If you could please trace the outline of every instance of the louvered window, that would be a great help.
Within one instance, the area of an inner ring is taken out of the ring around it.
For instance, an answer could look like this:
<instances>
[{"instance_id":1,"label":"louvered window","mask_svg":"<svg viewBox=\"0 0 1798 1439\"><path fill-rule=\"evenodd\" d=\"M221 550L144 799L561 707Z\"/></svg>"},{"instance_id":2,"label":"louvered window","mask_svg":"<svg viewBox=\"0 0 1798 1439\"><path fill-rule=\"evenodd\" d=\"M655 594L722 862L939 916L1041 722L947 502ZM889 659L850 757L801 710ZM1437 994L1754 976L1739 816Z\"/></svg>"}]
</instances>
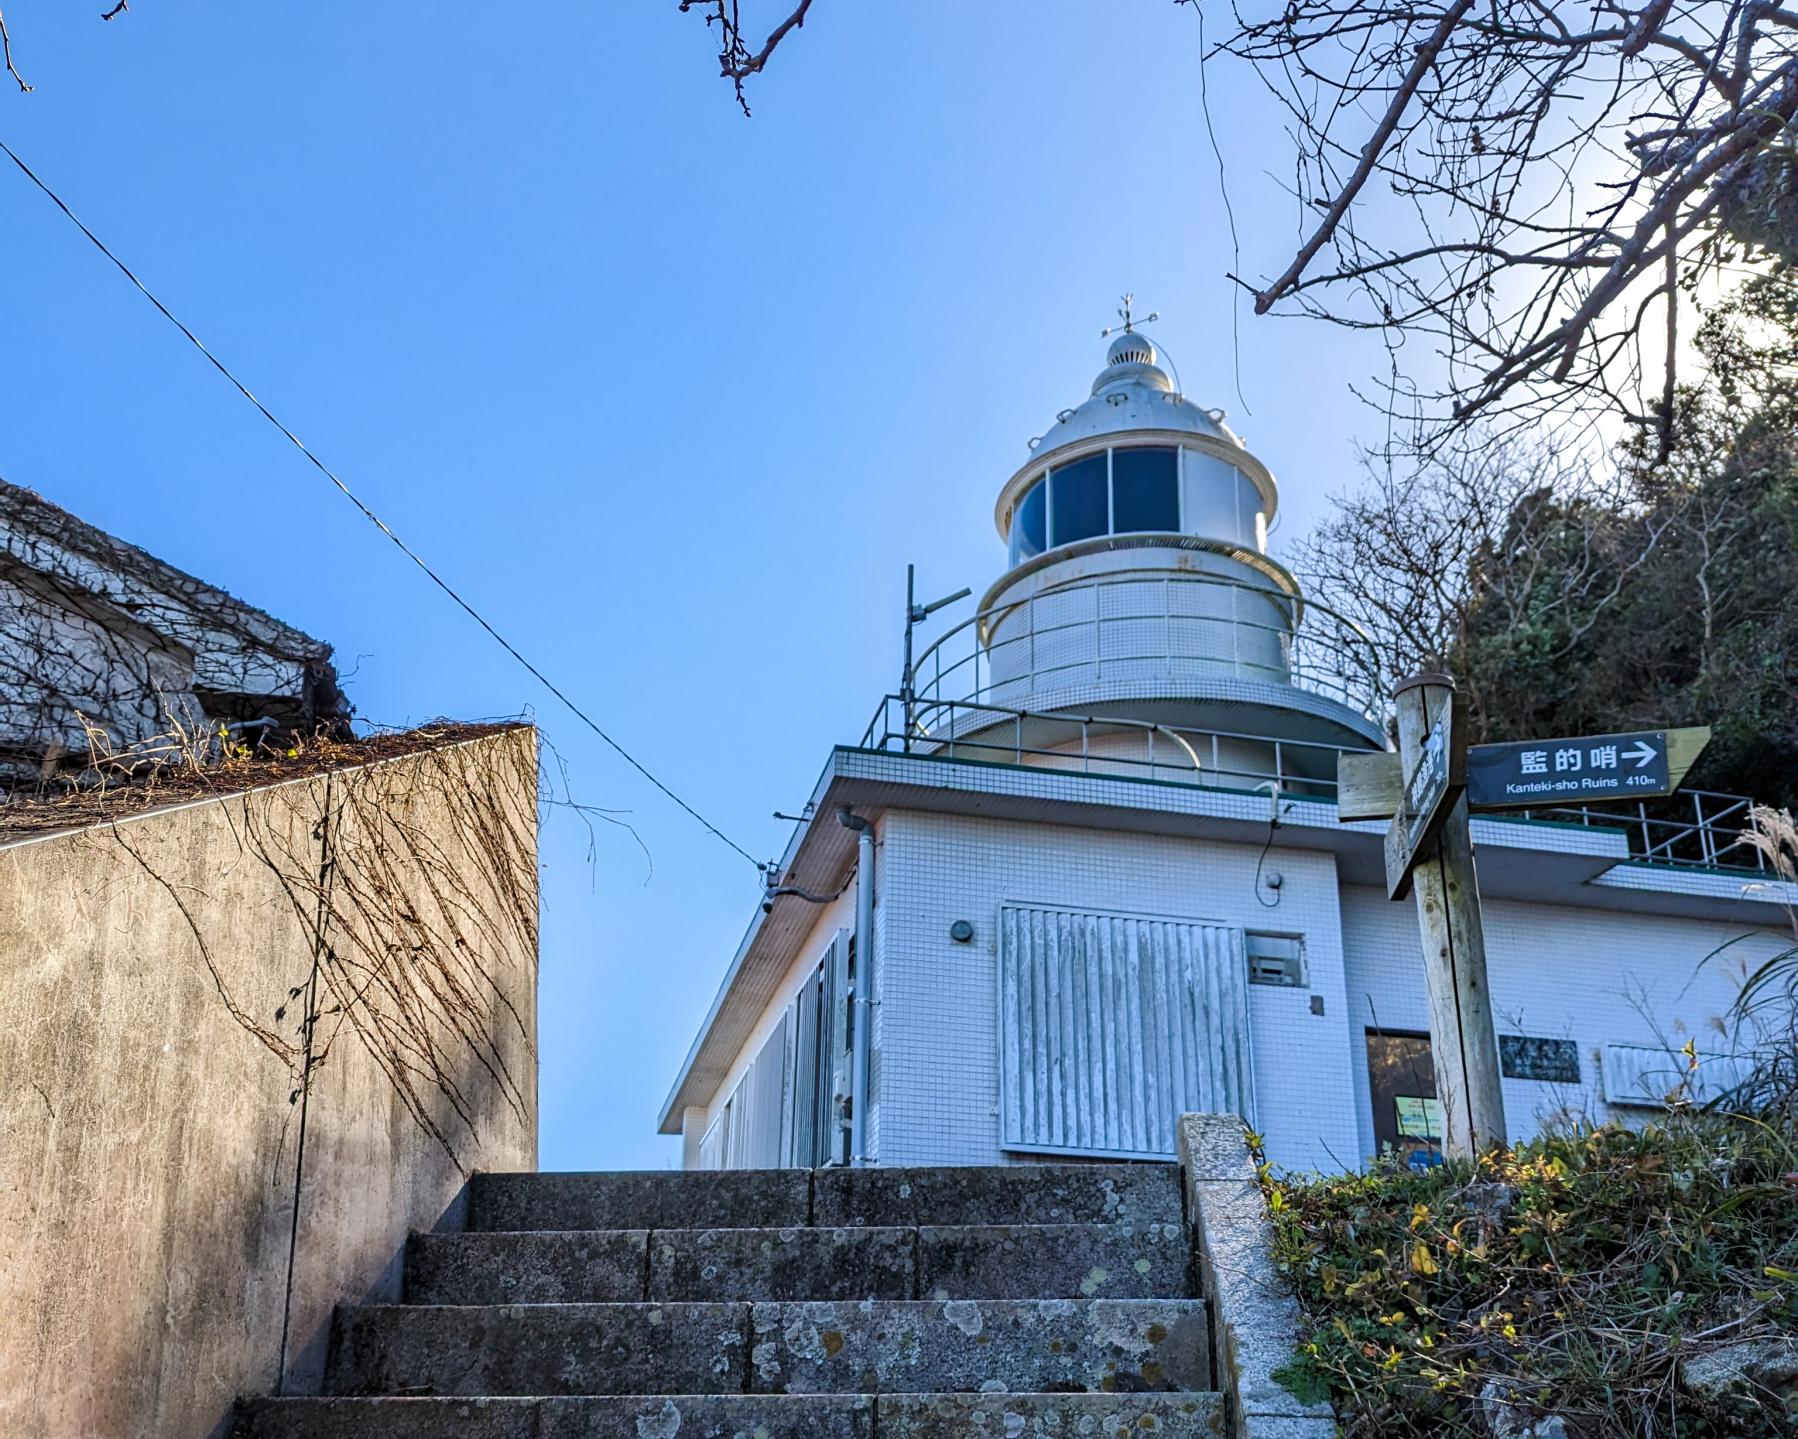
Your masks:
<instances>
[{"instance_id":1,"label":"louvered window","mask_svg":"<svg viewBox=\"0 0 1798 1439\"><path fill-rule=\"evenodd\" d=\"M1010 1150L1126 1158L1172 1158L1177 1117L1184 1112L1231 1112L1254 1121L1243 932L1230 925L1009 903L1000 908L1001 1144Z\"/></svg>"}]
</instances>

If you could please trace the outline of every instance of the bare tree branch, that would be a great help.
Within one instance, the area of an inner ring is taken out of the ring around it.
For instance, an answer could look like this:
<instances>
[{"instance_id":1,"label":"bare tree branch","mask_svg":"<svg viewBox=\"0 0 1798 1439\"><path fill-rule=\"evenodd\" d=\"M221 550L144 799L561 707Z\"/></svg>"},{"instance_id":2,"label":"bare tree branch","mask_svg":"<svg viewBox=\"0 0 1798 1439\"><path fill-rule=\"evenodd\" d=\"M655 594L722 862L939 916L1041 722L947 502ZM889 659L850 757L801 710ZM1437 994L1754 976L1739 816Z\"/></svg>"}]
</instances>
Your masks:
<instances>
[{"instance_id":1,"label":"bare tree branch","mask_svg":"<svg viewBox=\"0 0 1798 1439\"><path fill-rule=\"evenodd\" d=\"M1778 0L1485 0L1281 0L1277 11L1236 9L1237 29L1216 48L1250 63L1289 115L1303 238L1276 279L1250 284L1260 314L1284 302L1300 313L1385 334L1389 353L1409 362L1383 381L1379 402L1426 454L1478 416L1492 437L1547 414L1593 417L1606 411L1661 428L1663 448L1671 443L1667 378L1679 337L1675 318L1650 326L1649 317L1739 264L1798 260L1798 19Z\"/></svg>"},{"instance_id":2,"label":"bare tree branch","mask_svg":"<svg viewBox=\"0 0 1798 1439\"><path fill-rule=\"evenodd\" d=\"M21 93L29 93L34 88L25 81L14 66L9 32L5 20L4 13L0 11L0 54L3 58L5 71L16 82Z\"/></svg>"},{"instance_id":3,"label":"bare tree branch","mask_svg":"<svg viewBox=\"0 0 1798 1439\"><path fill-rule=\"evenodd\" d=\"M1404 77L1378 126L1363 148L1359 165L1338 193L1322 223L1304 245L1285 274L1255 296L1255 313L1263 314L1295 285L1319 250L1333 236L1342 219L1373 172L1381 152L1415 97L1416 91L1450 33L1472 6L1474 0L1459 0L1441 20L1429 40L1420 47L1408 73Z\"/></svg>"},{"instance_id":4,"label":"bare tree branch","mask_svg":"<svg viewBox=\"0 0 1798 1439\"><path fill-rule=\"evenodd\" d=\"M752 51L744 38L739 12L739 0L680 0L680 11L685 14L698 8L704 15L707 26L716 28L719 39L720 75L732 81L737 99L745 115L750 114L744 89L744 81L763 70L779 45L793 31L802 27L813 0L801 0L785 19L773 28L760 48Z\"/></svg>"}]
</instances>

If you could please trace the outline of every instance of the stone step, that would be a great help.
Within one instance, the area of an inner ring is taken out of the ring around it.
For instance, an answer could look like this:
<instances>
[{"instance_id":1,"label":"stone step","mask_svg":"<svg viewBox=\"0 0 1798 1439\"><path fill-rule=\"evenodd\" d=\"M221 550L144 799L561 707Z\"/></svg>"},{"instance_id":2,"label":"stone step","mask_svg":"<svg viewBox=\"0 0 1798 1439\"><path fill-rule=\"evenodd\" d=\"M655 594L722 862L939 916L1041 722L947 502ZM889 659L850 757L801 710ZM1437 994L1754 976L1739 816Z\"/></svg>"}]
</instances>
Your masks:
<instances>
[{"instance_id":1,"label":"stone step","mask_svg":"<svg viewBox=\"0 0 1798 1439\"><path fill-rule=\"evenodd\" d=\"M1225 1432L1222 1397L1214 1393L1017 1394L635 1396L491 1399L393 1398L297 1398L250 1401L240 1409L234 1439L675 1439L734 1439L745 1434L777 1439L872 1439L877 1427L881 1439L967 1439L968 1435L1004 1436L1157 1436L1161 1439L1221 1439Z\"/></svg>"},{"instance_id":2,"label":"stone step","mask_svg":"<svg viewBox=\"0 0 1798 1439\"><path fill-rule=\"evenodd\" d=\"M362 1305L338 1310L325 1388L332 1395L434 1395L457 1396L1005 1391L1207 1390L1212 1386L1204 1302L1178 1299L1108 1300L837 1301L745 1304L699 1303L530 1304L509 1306Z\"/></svg>"},{"instance_id":3,"label":"stone step","mask_svg":"<svg viewBox=\"0 0 1798 1439\"><path fill-rule=\"evenodd\" d=\"M753 1434L772 1439L873 1439L873 1400L866 1396L706 1395L644 1395L543 1398L295 1398L251 1401L241 1407L232 1439L675 1439L740 1439Z\"/></svg>"},{"instance_id":4,"label":"stone step","mask_svg":"<svg viewBox=\"0 0 1798 1439\"><path fill-rule=\"evenodd\" d=\"M810 1221L811 1171L791 1170L492 1173L476 1175L470 1183L468 1229L477 1231L596 1230L806 1226Z\"/></svg>"},{"instance_id":5,"label":"stone step","mask_svg":"<svg viewBox=\"0 0 1798 1439\"><path fill-rule=\"evenodd\" d=\"M927 1168L496 1174L478 1174L471 1183L468 1229L479 1231L729 1228L986 1225L1073 1223L1180 1223L1183 1206L1177 1165L1170 1163L1111 1163L1105 1164Z\"/></svg>"},{"instance_id":6,"label":"stone step","mask_svg":"<svg viewBox=\"0 0 1798 1439\"><path fill-rule=\"evenodd\" d=\"M1114 1435L1135 1439L1223 1439L1227 1432L1222 1394L1202 1391L1178 1393L1126 1393L906 1394L880 1395L874 1400L879 1439L967 1439L971 1436L988 1436L992 1439L1036 1439L1108 1439Z\"/></svg>"},{"instance_id":7,"label":"stone step","mask_svg":"<svg viewBox=\"0 0 1798 1439\"><path fill-rule=\"evenodd\" d=\"M867 1392L1065 1392L1209 1390L1212 1386L1208 1327L1203 1300L977 1300L760 1304L753 1306L750 1387L757 1392L816 1393Z\"/></svg>"},{"instance_id":8,"label":"stone step","mask_svg":"<svg viewBox=\"0 0 1798 1439\"><path fill-rule=\"evenodd\" d=\"M326 1394L486 1396L648 1394L721 1394L746 1392L750 1330L747 1304L530 1304L510 1306L342 1306L336 1314L324 1385Z\"/></svg>"},{"instance_id":9,"label":"stone step","mask_svg":"<svg viewBox=\"0 0 1798 1439\"><path fill-rule=\"evenodd\" d=\"M751 1301L933 1298L1171 1298L1188 1296L1189 1249L1185 1230L1177 1224L994 1226L505 1232L413 1235L407 1251L406 1296L410 1303L472 1305L662 1301Z\"/></svg>"},{"instance_id":10,"label":"stone step","mask_svg":"<svg viewBox=\"0 0 1798 1439\"><path fill-rule=\"evenodd\" d=\"M1192 1281L1192 1257L1189 1233L1179 1222L928 1227L917 1230L917 1298L928 1299L1185 1298L1199 1293Z\"/></svg>"},{"instance_id":11,"label":"stone step","mask_svg":"<svg viewBox=\"0 0 1798 1439\"><path fill-rule=\"evenodd\" d=\"M426 1305L497 1305L543 1303L635 1301L647 1298L647 1229L467 1233L463 1234L413 1233L406 1246L404 1291L406 1303Z\"/></svg>"},{"instance_id":12,"label":"stone step","mask_svg":"<svg viewBox=\"0 0 1798 1439\"><path fill-rule=\"evenodd\" d=\"M1170 1163L1117 1163L1113 1164L964 1167L835 1169L814 1171L812 1213L816 1225L896 1225L919 1226L1099 1223L1182 1223L1183 1213L1178 1165Z\"/></svg>"}]
</instances>

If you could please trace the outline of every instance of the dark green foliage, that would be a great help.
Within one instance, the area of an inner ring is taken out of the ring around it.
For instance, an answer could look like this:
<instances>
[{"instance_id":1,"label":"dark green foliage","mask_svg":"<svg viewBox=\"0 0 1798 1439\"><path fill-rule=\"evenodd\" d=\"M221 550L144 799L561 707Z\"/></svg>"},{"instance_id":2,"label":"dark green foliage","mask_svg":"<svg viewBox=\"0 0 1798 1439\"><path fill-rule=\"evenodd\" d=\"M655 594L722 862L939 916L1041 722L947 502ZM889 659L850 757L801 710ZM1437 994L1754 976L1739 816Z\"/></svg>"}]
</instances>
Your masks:
<instances>
[{"instance_id":1,"label":"dark green foliage","mask_svg":"<svg viewBox=\"0 0 1798 1439\"><path fill-rule=\"evenodd\" d=\"M1798 157L1788 148L1768 148L1755 157L1732 182L1719 188L1719 218L1722 231L1752 251L1770 254L1785 266L1798 265Z\"/></svg>"},{"instance_id":2,"label":"dark green foliage","mask_svg":"<svg viewBox=\"0 0 1798 1439\"><path fill-rule=\"evenodd\" d=\"M1451 640L1446 659L1470 694L1479 739L1710 724L1714 739L1687 783L1788 807L1798 803L1798 271L1782 270L1750 281L1704 320L1696 341L1710 372L1707 384L1679 392L1671 452L1661 457L1657 430L1649 429L1617 455L1621 483L1568 498L1559 489L1539 488L1514 502L1503 530L1472 557L1461 634Z\"/></svg>"},{"instance_id":3,"label":"dark green foliage","mask_svg":"<svg viewBox=\"0 0 1798 1439\"><path fill-rule=\"evenodd\" d=\"M1757 1119L1700 1115L1637 1131L1611 1128L1543 1138L1507 1154L1419 1173L1395 1169L1321 1179L1265 1181L1275 1221L1277 1259L1299 1292L1310 1330L1299 1360L1279 1376L1296 1392L1329 1391L1350 1439L1395 1436L1488 1436L1479 1396L1496 1379L1509 1404L1524 1414L1559 1414L1582 1439L1717 1439L1723 1436L1798 1434L1798 1420L1769 1400L1754 1414L1697 1398L1680 1386L1680 1360L1734 1343L1798 1333L1798 1164L1791 1134Z\"/></svg>"}]
</instances>

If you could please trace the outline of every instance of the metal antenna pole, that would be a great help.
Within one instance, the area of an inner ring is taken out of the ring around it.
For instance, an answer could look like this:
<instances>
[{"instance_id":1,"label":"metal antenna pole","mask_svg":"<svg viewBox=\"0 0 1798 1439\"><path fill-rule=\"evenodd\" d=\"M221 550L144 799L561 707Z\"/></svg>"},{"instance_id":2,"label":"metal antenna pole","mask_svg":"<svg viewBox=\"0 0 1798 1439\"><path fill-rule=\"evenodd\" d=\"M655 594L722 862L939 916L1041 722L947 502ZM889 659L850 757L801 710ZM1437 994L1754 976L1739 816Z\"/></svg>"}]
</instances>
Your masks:
<instances>
[{"instance_id":1,"label":"metal antenna pole","mask_svg":"<svg viewBox=\"0 0 1798 1439\"><path fill-rule=\"evenodd\" d=\"M920 605L915 601L915 566L907 564L907 599L904 644L904 669L902 678L901 697L904 712L906 735L905 749L909 753L916 722L916 694L913 647L914 627L942 608L969 596L973 592L967 587L928 604ZM940 694L933 694L933 704L939 704L942 698Z\"/></svg>"},{"instance_id":2,"label":"metal antenna pole","mask_svg":"<svg viewBox=\"0 0 1798 1439\"><path fill-rule=\"evenodd\" d=\"M901 688L901 698L904 717L905 749L909 753L914 717L913 635L915 625L919 618L915 601L915 565L907 564L906 617L904 636L904 653Z\"/></svg>"}]
</instances>

